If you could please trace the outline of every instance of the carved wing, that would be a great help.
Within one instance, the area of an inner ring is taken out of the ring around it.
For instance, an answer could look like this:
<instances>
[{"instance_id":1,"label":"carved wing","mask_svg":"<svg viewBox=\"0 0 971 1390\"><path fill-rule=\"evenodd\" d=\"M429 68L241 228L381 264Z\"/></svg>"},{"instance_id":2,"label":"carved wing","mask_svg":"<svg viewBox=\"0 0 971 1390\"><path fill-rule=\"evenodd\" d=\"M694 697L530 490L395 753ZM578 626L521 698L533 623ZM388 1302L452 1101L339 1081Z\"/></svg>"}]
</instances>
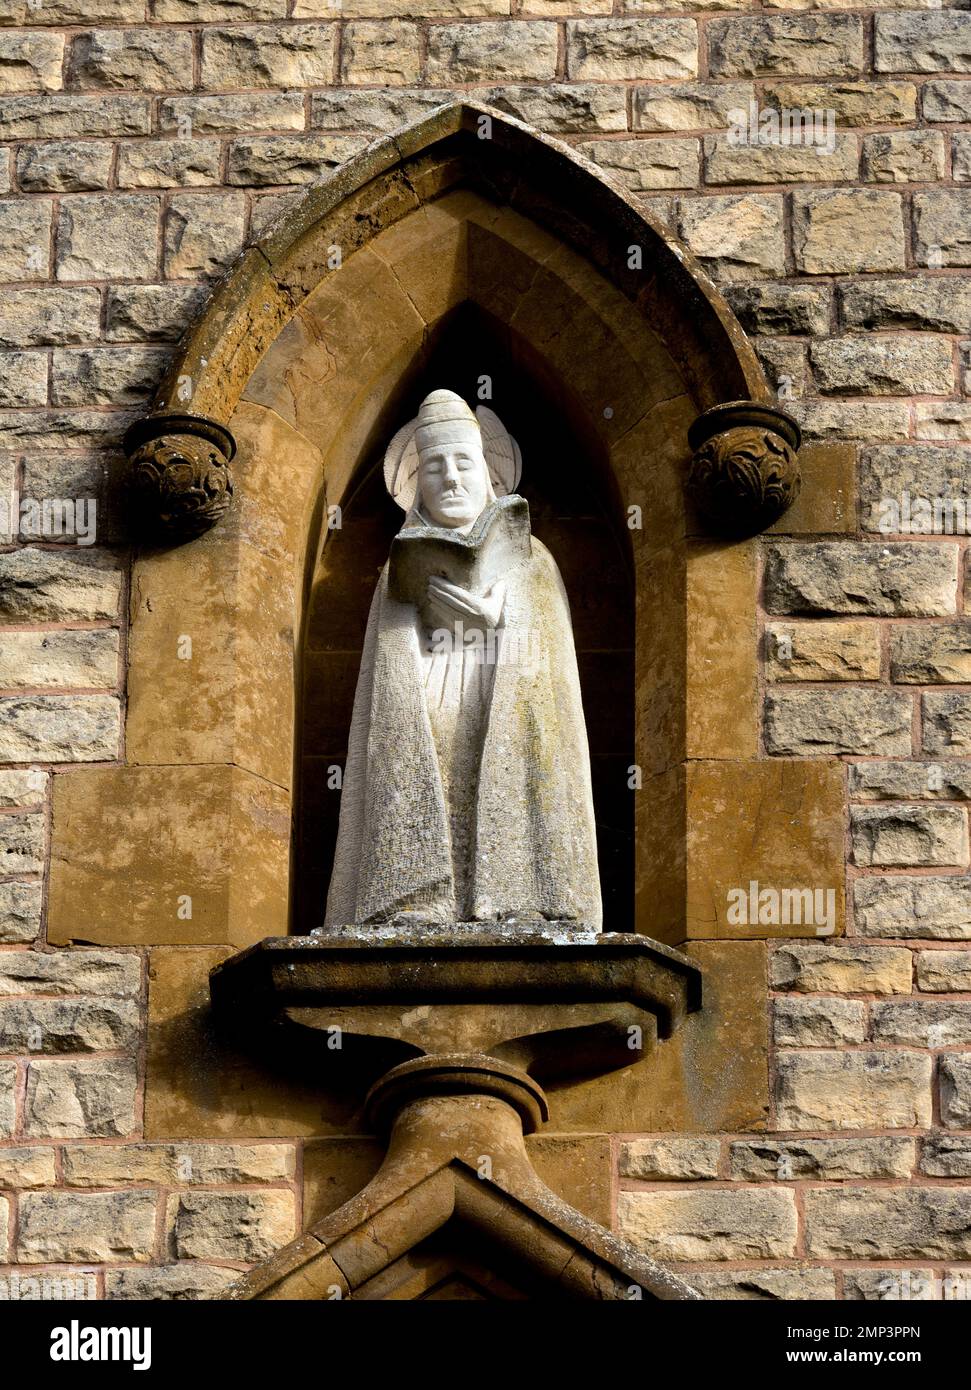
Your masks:
<instances>
[{"instance_id":1,"label":"carved wing","mask_svg":"<svg viewBox=\"0 0 971 1390\"><path fill-rule=\"evenodd\" d=\"M522 465L520 448L495 413L483 405L479 405L475 411L482 435L483 448L496 496L504 496L515 492L521 475Z\"/></svg>"}]
</instances>

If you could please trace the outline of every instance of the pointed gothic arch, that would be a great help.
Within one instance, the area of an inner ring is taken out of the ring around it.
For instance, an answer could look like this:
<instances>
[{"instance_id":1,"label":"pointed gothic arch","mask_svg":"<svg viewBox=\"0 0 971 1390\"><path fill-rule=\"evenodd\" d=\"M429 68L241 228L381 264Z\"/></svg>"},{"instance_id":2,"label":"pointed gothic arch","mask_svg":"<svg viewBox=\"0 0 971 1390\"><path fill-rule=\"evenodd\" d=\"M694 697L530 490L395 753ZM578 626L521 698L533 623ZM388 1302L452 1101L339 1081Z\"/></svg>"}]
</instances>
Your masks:
<instances>
[{"instance_id":1,"label":"pointed gothic arch","mask_svg":"<svg viewBox=\"0 0 971 1390\"><path fill-rule=\"evenodd\" d=\"M347 501L365 462L390 434L447 324L472 305L556 404L619 508L639 507L644 526L629 532L636 597L637 664L633 681L637 758L648 789L639 804L641 848L634 875L653 920L640 928L679 941L685 918L686 764L692 760L756 757L755 555L750 544L708 539L684 499L689 427L700 413L731 401L769 402L769 391L751 346L720 295L688 252L576 151L500 114L460 101L371 146L309 192L228 272L184 337L151 412L129 439L136 471L167 515L196 538L144 546L133 567L125 765L56 779L50 940L76 939L79 894L90 905L84 939L118 941L120 918L130 942L243 945L289 929L291 841L300 721L301 660L307 612L327 540L326 509ZM120 810L133 832L129 855L115 833ZM184 635L192 636L191 660L176 655ZM223 486L230 468L236 490L231 508Z\"/></svg>"}]
</instances>

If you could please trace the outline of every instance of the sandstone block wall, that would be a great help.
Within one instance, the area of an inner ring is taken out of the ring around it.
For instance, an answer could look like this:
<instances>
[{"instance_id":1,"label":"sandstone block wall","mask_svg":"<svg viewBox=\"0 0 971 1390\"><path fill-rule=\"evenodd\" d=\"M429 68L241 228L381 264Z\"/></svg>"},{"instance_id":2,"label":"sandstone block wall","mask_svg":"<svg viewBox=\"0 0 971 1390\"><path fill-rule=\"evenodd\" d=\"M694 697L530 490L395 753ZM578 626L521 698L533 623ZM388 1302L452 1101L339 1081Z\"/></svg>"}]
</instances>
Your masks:
<instances>
[{"instance_id":1,"label":"sandstone block wall","mask_svg":"<svg viewBox=\"0 0 971 1390\"><path fill-rule=\"evenodd\" d=\"M971 569L964 518L971 513L971 11L933 4L877 9L734 0L177 0L0 0L0 497L91 500L62 535L35 508L0 554L0 1278L83 1279L98 1297L217 1297L236 1273L290 1239L306 1219L302 1140L145 1142L145 1006L152 952L45 945L44 897L52 776L122 758L129 557L119 437L149 399L190 313L245 240L362 144L463 90L574 144L634 194L697 254L750 333L781 399L813 440L852 442L857 454L858 534L762 543L763 751L769 756L844 760L849 931L843 939L768 945L769 1113L758 1133L626 1135L615 1140L617 1226L651 1254L673 1262L713 1298L966 1298L971 1290L971 895L967 817L971 791ZM815 143L739 141L732 123L794 108L810 115Z\"/></svg>"}]
</instances>

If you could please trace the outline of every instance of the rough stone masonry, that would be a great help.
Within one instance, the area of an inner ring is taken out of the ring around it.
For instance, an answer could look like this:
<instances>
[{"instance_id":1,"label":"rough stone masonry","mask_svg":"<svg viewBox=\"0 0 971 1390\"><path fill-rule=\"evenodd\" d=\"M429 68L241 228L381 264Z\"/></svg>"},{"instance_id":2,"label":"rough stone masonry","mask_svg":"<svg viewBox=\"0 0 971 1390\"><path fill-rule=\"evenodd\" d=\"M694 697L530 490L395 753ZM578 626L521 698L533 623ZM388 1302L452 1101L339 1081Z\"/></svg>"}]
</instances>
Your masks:
<instances>
[{"instance_id":1,"label":"rough stone masonry","mask_svg":"<svg viewBox=\"0 0 971 1390\"><path fill-rule=\"evenodd\" d=\"M966 1298L971 1288L971 886L967 818L971 792L971 564L971 11L934 5L864 9L776 0L264 0L0 0L0 495L96 503L96 535L77 511L58 529L39 512L0 540L0 625L0 1275L88 1276L99 1298L213 1297L306 1224L303 1139L145 1141L144 1030L152 951L46 945L44 910L51 779L64 767L118 762L124 700L128 546L119 437L150 398L182 327L245 240L363 144L462 90L573 144L627 189L698 256L749 332L783 404L813 439L854 445L860 506L857 530L834 539L766 541L759 639L764 660L764 752L770 757L843 759L846 774L848 934L839 940L769 945L770 1110L759 1133L626 1135L615 1145L620 1194L605 1218L712 1298ZM816 112L773 140L752 140L766 112Z\"/></svg>"}]
</instances>

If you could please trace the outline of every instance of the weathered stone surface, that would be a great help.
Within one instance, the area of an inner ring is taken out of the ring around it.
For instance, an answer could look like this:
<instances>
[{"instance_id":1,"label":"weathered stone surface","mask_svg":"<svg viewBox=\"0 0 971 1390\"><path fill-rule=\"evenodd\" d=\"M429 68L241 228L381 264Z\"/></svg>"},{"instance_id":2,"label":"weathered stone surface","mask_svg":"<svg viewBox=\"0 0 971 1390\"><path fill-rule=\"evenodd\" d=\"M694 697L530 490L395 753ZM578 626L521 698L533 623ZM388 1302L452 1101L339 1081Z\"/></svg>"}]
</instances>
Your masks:
<instances>
[{"instance_id":1,"label":"weathered stone surface","mask_svg":"<svg viewBox=\"0 0 971 1390\"><path fill-rule=\"evenodd\" d=\"M871 1026L874 1038L883 1041L933 1048L971 1043L971 1002L921 999L877 1003L873 1005Z\"/></svg>"},{"instance_id":2,"label":"weathered stone surface","mask_svg":"<svg viewBox=\"0 0 971 1390\"><path fill-rule=\"evenodd\" d=\"M846 1043L858 1043L866 1040L867 1018L864 1003L854 1000L826 998L821 999L793 996L777 998L773 1001L774 1035L776 1047L831 1047Z\"/></svg>"},{"instance_id":3,"label":"weathered stone surface","mask_svg":"<svg viewBox=\"0 0 971 1390\"><path fill-rule=\"evenodd\" d=\"M806 1194L807 1249L817 1256L840 1258L971 1258L971 1189L937 1187L865 1189L852 1187L814 1190Z\"/></svg>"},{"instance_id":4,"label":"weathered stone surface","mask_svg":"<svg viewBox=\"0 0 971 1390\"><path fill-rule=\"evenodd\" d=\"M698 150L696 140L673 140L659 139L650 141L636 140L629 141L613 140L587 142L580 146L583 153L602 168L615 175L621 183L635 193L650 191L660 188L684 188L694 186L698 180Z\"/></svg>"},{"instance_id":5,"label":"weathered stone surface","mask_svg":"<svg viewBox=\"0 0 971 1390\"><path fill-rule=\"evenodd\" d=\"M730 135L704 136L704 166L705 182L712 185L765 184L780 182L817 182L855 179L858 167L858 153L855 139L847 134L837 134L832 151L819 146L792 144L761 145L739 143Z\"/></svg>"},{"instance_id":6,"label":"weathered stone surface","mask_svg":"<svg viewBox=\"0 0 971 1390\"><path fill-rule=\"evenodd\" d=\"M843 1275L843 1299L853 1301L930 1301L936 1298L934 1273L929 1269L909 1269L904 1271L874 1268L870 1269L845 1269Z\"/></svg>"},{"instance_id":7,"label":"weathered stone surface","mask_svg":"<svg viewBox=\"0 0 971 1390\"><path fill-rule=\"evenodd\" d=\"M57 231L56 276L58 280L133 279L153 279L157 268L156 238L157 234L158 199L149 195L108 194L87 196L68 196L61 201Z\"/></svg>"},{"instance_id":8,"label":"weathered stone surface","mask_svg":"<svg viewBox=\"0 0 971 1390\"><path fill-rule=\"evenodd\" d=\"M212 185L220 182L220 146L217 140L192 139L188 140L160 140L123 144L119 150L117 180L119 188L157 188Z\"/></svg>"},{"instance_id":9,"label":"weathered stone surface","mask_svg":"<svg viewBox=\"0 0 971 1390\"><path fill-rule=\"evenodd\" d=\"M154 392L168 358L168 353L158 348L119 347L115 348L67 348L55 350L52 360L51 379L52 404L61 406L107 404L135 405L144 402Z\"/></svg>"},{"instance_id":10,"label":"weathered stone surface","mask_svg":"<svg viewBox=\"0 0 971 1390\"><path fill-rule=\"evenodd\" d=\"M923 729L923 750L933 755L951 755L966 756L971 754L971 696L964 692L944 693L927 692L922 697L921 702Z\"/></svg>"},{"instance_id":11,"label":"weathered stone surface","mask_svg":"<svg viewBox=\"0 0 971 1390\"><path fill-rule=\"evenodd\" d=\"M891 677L895 682L927 684L971 683L971 618L953 624L932 626L901 624L894 627L891 636Z\"/></svg>"},{"instance_id":12,"label":"weathered stone surface","mask_svg":"<svg viewBox=\"0 0 971 1390\"><path fill-rule=\"evenodd\" d=\"M240 1277L237 1269L204 1264L194 1261L181 1261L173 1265L107 1271L105 1275L105 1295L109 1300L151 1300L182 1301L223 1298L229 1288Z\"/></svg>"},{"instance_id":13,"label":"weathered stone surface","mask_svg":"<svg viewBox=\"0 0 971 1390\"><path fill-rule=\"evenodd\" d=\"M783 1130L898 1128L927 1127L931 1121L931 1057L925 1053L896 1050L849 1052L823 1049L804 1052L780 1052L777 1056L777 1093L776 1124Z\"/></svg>"},{"instance_id":14,"label":"weathered stone surface","mask_svg":"<svg viewBox=\"0 0 971 1390\"><path fill-rule=\"evenodd\" d=\"M0 872L7 874L28 874L44 872L44 816L40 814L8 814L0 817Z\"/></svg>"},{"instance_id":15,"label":"weathered stone surface","mask_svg":"<svg viewBox=\"0 0 971 1390\"><path fill-rule=\"evenodd\" d=\"M627 131L626 96L624 87L593 83L572 83L545 87L507 85L490 89L481 95L485 103L507 112L547 132L570 134L621 132ZM369 92L370 103L366 109L372 118L368 122L374 129L386 129L385 106L375 112L376 99L392 100L402 94ZM313 124L324 124L318 115L328 109L323 95L314 97ZM364 96L364 94L339 94L342 106L346 95Z\"/></svg>"},{"instance_id":16,"label":"weathered stone surface","mask_svg":"<svg viewBox=\"0 0 971 1390\"><path fill-rule=\"evenodd\" d=\"M866 189L797 190L793 195L793 244L797 269L806 274L848 273L903 269L905 265L905 242L901 196L896 193Z\"/></svg>"},{"instance_id":17,"label":"weathered stone surface","mask_svg":"<svg viewBox=\"0 0 971 1390\"><path fill-rule=\"evenodd\" d=\"M7 688L70 687L115 688L118 682L118 633L113 631L35 632L6 634L0 654L0 685Z\"/></svg>"},{"instance_id":18,"label":"weathered stone surface","mask_svg":"<svg viewBox=\"0 0 971 1390\"><path fill-rule=\"evenodd\" d=\"M118 698L106 695L38 696L6 697L0 699L0 758L7 762L71 762L112 760L117 756L120 727L120 712Z\"/></svg>"},{"instance_id":19,"label":"weathered stone surface","mask_svg":"<svg viewBox=\"0 0 971 1390\"><path fill-rule=\"evenodd\" d=\"M836 77L856 74L864 69L864 48L862 23L858 18L848 15L747 17L715 20L708 26L709 65L712 76L723 77L777 75L788 77L795 75Z\"/></svg>"},{"instance_id":20,"label":"weathered stone surface","mask_svg":"<svg viewBox=\"0 0 971 1390\"><path fill-rule=\"evenodd\" d=\"M811 343L810 358L821 391L846 394L886 394L890 395L947 394L954 389L953 353L950 342L944 339L911 335L889 335L852 334Z\"/></svg>"},{"instance_id":21,"label":"weathered stone surface","mask_svg":"<svg viewBox=\"0 0 971 1390\"><path fill-rule=\"evenodd\" d=\"M871 182L888 183L928 182L943 179L945 171L945 147L943 134L933 131L900 131L867 135L864 139L862 147L864 179Z\"/></svg>"},{"instance_id":22,"label":"weathered stone surface","mask_svg":"<svg viewBox=\"0 0 971 1390\"><path fill-rule=\"evenodd\" d=\"M918 990L925 992L971 992L971 951L926 950L916 953L916 985Z\"/></svg>"},{"instance_id":23,"label":"weathered stone surface","mask_svg":"<svg viewBox=\"0 0 971 1390\"><path fill-rule=\"evenodd\" d=\"M885 762L878 761L853 764L849 766L849 784L851 797L862 800L914 800L939 798L945 800L971 800L971 766L960 761Z\"/></svg>"},{"instance_id":24,"label":"weathered stone surface","mask_svg":"<svg viewBox=\"0 0 971 1390\"><path fill-rule=\"evenodd\" d=\"M927 1137L923 1143L919 1170L930 1177L971 1177L971 1137L936 1133Z\"/></svg>"},{"instance_id":25,"label":"weathered stone surface","mask_svg":"<svg viewBox=\"0 0 971 1390\"><path fill-rule=\"evenodd\" d=\"M678 201L678 229L681 237L707 268L721 280L748 278L753 274L780 275L785 270L785 243L782 199L777 196L761 194L684 199Z\"/></svg>"},{"instance_id":26,"label":"weathered stone surface","mask_svg":"<svg viewBox=\"0 0 971 1390\"><path fill-rule=\"evenodd\" d=\"M852 127L912 121L916 118L917 88L911 81L850 81L829 83L796 83L774 82L765 85L763 98L764 106L776 109L804 109L833 111L840 127Z\"/></svg>"},{"instance_id":27,"label":"weathered stone surface","mask_svg":"<svg viewBox=\"0 0 971 1390\"><path fill-rule=\"evenodd\" d=\"M909 1138L838 1138L795 1141L758 1140L733 1142L730 1146L730 1169L732 1178L739 1181L838 1180L862 1178L908 1178L913 1171L915 1160L915 1143Z\"/></svg>"},{"instance_id":28,"label":"weathered stone surface","mask_svg":"<svg viewBox=\"0 0 971 1390\"><path fill-rule=\"evenodd\" d=\"M910 951L903 948L865 946L846 941L838 944L782 943L770 952L770 986L775 989L815 993L910 993L912 986L912 961Z\"/></svg>"},{"instance_id":29,"label":"weathered stone surface","mask_svg":"<svg viewBox=\"0 0 971 1390\"><path fill-rule=\"evenodd\" d=\"M183 1194L178 1197L174 1215L173 1231L176 1252L179 1258L236 1260L254 1262L266 1258L296 1235L292 1192L269 1191L265 1192Z\"/></svg>"},{"instance_id":30,"label":"weathered stone surface","mask_svg":"<svg viewBox=\"0 0 971 1390\"><path fill-rule=\"evenodd\" d=\"M805 343L777 338L755 339L753 343L770 384L775 386L778 396L787 402L795 400L805 395L809 382Z\"/></svg>"},{"instance_id":31,"label":"weathered stone surface","mask_svg":"<svg viewBox=\"0 0 971 1390\"><path fill-rule=\"evenodd\" d=\"M67 289L53 288L39 289L5 289L0 292L0 347L48 346L52 343L69 343L98 337L101 299L99 291L93 287Z\"/></svg>"},{"instance_id":32,"label":"weathered stone surface","mask_svg":"<svg viewBox=\"0 0 971 1390\"><path fill-rule=\"evenodd\" d=\"M164 226L165 248L165 275L171 279L189 279L208 278L218 275L238 254L244 242L246 209L244 195L236 193L220 194L184 194L173 197L166 212Z\"/></svg>"},{"instance_id":33,"label":"weathered stone surface","mask_svg":"<svg viewBox=\"0 0 971 1390\"><path fill-rule=\"evenodd\" d=\"M709 1300L756 1300L771 1301L832 1300L836 1297L835 1276L831 1270L801 1266L792 1268L777 1268L695 1272L682 1272L678 1275Z\"/></svg>"},{"instance_id":34,"label":"weathered stone surface","mask_svg":"<svg viewBox=\"0 0 971 1390\"><path fill-rule=\"evenodd\" d=\"M945 10L878 14L875 21L875 66L877 72L971 72L971 15L961 11Z\"/></svg>"},{"instance_id":35,"label":"weathered stone surface","mask_svg":"<svg viewBox=\"0 0 971 1390\"><path fill-rule=\"evenodd\" d=\"M926 121L945 123L971 121L971 90L966 82L959 80L936 80L924 83L921 90L923 115Z\"/></svg>"},{"instance_id":36,"label":"weathered stone surface","mask_svg":"<svg viewBox=\"0 0 971 1390\"><path fill-rule=\"evenodd\" d=\"M74 89L141 89L155 91L189 90L193 84L193 42L191 33L185 30L141 28L93 30L83 33L73 40L67 74L67 85Z\"/></svg>"},{"instance_id":37,"label":"weathered stone surface","mask_svg":"<svg viewBox=\"0 0 971 1390\"><path fill-rule=\"evenodd\" d=\"M28 1148L0 1148L0 1189L11 1190L26 1190L52 1186L56 1180L53 1148L32 1147Z\"/></svg>"},{"instance_id":38,"label":"weathered stone surface","mask_svg":"<svg viewBox=\"0 0 971 1390\"><path fill-rule=\"evenodd\" d=\"M965 402L934 401L916 403L914 409L915 434L921 439L942 441L971 442L971 405ZM967 527L967 503L962 497L959 523L946 529L957 531L961 522ZM955 503L958 499L948 499Z\"/></svg>"},{"instance_id":39,"label":"weathered stone surface","mask_svg":"<svg viewBox=\"0 0 971 1390\"><path fill-rule=\"evenodd\" d=\"M145 19L145 7L141 0L44 0L41 6L26 0L4 0L0 22L5 24L30 25L61 25L84 24L101 21L117 23L140 22Z\"/></svg>"},{"instance_id":40,"label":"weathered stone surface","mask_svg":"<svg viewBox=\"0 0 971 1390\"><path fill-rule=\"evenodd\" d=\"M850 400L812 397L804 400L785 401L786 409L800 422L805 441L838 441L844 443L854 440L879 441L909 439L911 432L910 416L907 403L874 399Z\"/></svg>"},{"instance_id":41,"label":"weathered stone surface","mask_svg":"<svg viewBox=\"0 0 971 1390\"><path fill-rule=\"evenodd\" d=\"M38 804L44 801L48 787L49 775L40 769L8 769L0 771L0 807L19 807Z\"/></svg>"},{"instance_id":42,"label":"weathered stone surface","mask_svg":"<svg viewBox=\"0 0 971 1390\"><path fill-rule=\"evenodd\" d=\"M153 13L157 21L172 23L257 20L276 19L284 18L287 12L287 0L154 0ZM333 5L320 6L321 12L333 12Z\"/></svg>"},{"instance_id":43,"label":"weathered stone surface","mask_svg":"<svg viewBox=\"0 0 971 1390\"><path fill-rule=\"evenodd\" d=\"M838 291L841 311L846 327L861 329L922 329L944 332L965 332L971 322L971 281L950 277L909 276L889 279L865 279L840 285Z\"/></svg>"},{"instance_id":44,"label":"weathered stone surface","mask_svg":"<svg viewBox=\"0 0 971 1390\"><path fill-rule=\"evenodd\" d=\"M5 93L22 92L55 91L62 87L62 70L65 41L63 35L38 32L0 32L0 75Z\"/></svg>"},{"instance_id":45,"label":"weathered stone surface","mask_svg":"<svg viewBox=\"0 0 971 1390\"><path fill-rule=\"evenodd\" d=\"M576 20L567 23L568 70L571 80L622 80L632 78L656 79L694 77L698 71L698 44L696 24L692 20L676 18L644 18L646 19Z\"/></svg>"},{"instance_id":46,"label":"weathered stone surface","mask_svg":"<svg viewBox=\"0 0 971 1390\"><path fill-rule=\"evenodd\" d=\"M767 748L774 755L802 756L843 754L890 755L908 754L911 750L912 701L902 693L866 689L810 690L780 688L769 692L766 698L765 721Z\"/></svg>"},{"instance_id":47,"label":"weathered stone surface","mask_svg":"<svg viewBox=\"0 0 971 1390\"><path fill-rule=\"evenodd\" d=\"M752 334L825 334L830 327L831 298L829 289L814 285L772 282L764 283L730 285L725 288L726 297L743 327Z\"/></svg>"},{"instance_id":48,"label":"weathered stone surface","mask_svg":"<svg viewBox=\"0 0 971 1390\"><path fill-rule=\"evenodd\" d=\"M879 679L881 672L881 652L879 634L871 623L817 621L812 623L771 623L766 628L766 675L773 680L821 680L826 681Z\"/></svg>"},{"instance_id":49,"label":"weathered stone surface","mask_svg":"<svg viewBox=\"0 0 971 1390\"><path fill-rule=\"evenodd\" d=\"M632 92L632 128L636 131L667 131L677 133L694 130L723 130L729 125L729 112L740 109L747 110L754 93L753 85L745 83L693 83L678 85L650 85L634 88Z\"/></svg>"},{"instance_id":50,"label":"weathered stone surface","mask_svg":"<svg viewBox=\"0 0 971 1390\"><path fill-rule=\"evenodd\" d=\"M0 275L6 281L32 281L48 279L50 270L50 234L52 205L49 200L22 200L0 200Z\"/></svg>"},{"instance_id":51,"label":"weathered stone surface","mask_svg":"<svg viewBox=\"0 0 971 1390\"><path fill-rule=\"evenodd\" d=\"M445 85L503 78L545 80L555 76L557 55L557 31L554 23L507 20L495 23L432 25L427 34L426 78L429 82ZM585 72L571 72L570 77L586 77Z\"/></svg>"},{"instance_id":52,"label":"weathered stone surface","mask_svg":"<svg viewBox=\"0 0 971 1390\"><path fill-rule=\"evenodd\" d=\"M654 1181L684 1181L719 1177L719 1139L679 1136L649 1139L635 1139L621 1143L619 1169L620 1177Z\"/></svg>"},{"instance_id":53,"label":"weathered stone surface","mask_svg":"<svg viewBox=\"0 0 971 1390\"><path fill-rule=\"evenodd\" d=\"M135 1126L136 1071L134 1062L128 1060L83 1059L75 1060L31 1062L28 1070L24 1130L29 1136L41 1138L120 1137L130 1134Z\"/></svg>"},{"instance_id":54,"label":"weathered stone surface","mask_svg":"<svg viewBox=\"0 0 971 1390\"><path fill-rule=\"evenodd\" d=\"M971 1128L971 1055L963 1053L941 1056L940 1063L941 1116L943 1124L949 1127L964 1129Z\"/></svg>"},{"instance_id":55,"label":"weathered stone surface","mask_svg":"<svg viewBox=\"0 0 971 1390\"><path fill-rule=\"evenodd\" d=\"M794 1254L797 1228L796 1210L791 1192L761 1188L733 1190L719 1189L622 1192L618 1200L619 1233L653 1258L673 1260L701 1260L783 1258Z\"/></svg>"},{"instance_id":56,"label":"weathered stone surface","mask_svg":"<svg viewBox=\"0 0 971 1390\"><path fill-rule=\"evenodd\" d=\"M247 130L269 130L280 131L304 129L303 96L298 92L248 93L164 98L159 103L159 133L167 135L177 135L182 140L206 134L234 134ZM350 93L341 93L342 98L350 98Z\"/></svg>"},{"instance_id":57,"label":"weathered stone surface","mask_svg":"<svg viewBox=\"0 0 971 1390\"><path fill-rule=\"evenodd\" d=\"M856 929L867 937L955 940L971 939L971 881L963 877L881 877L858 878L854 884Z\"/></svg>"},{"instance_id":58,"label":"weathered stone surface","mask_svg":"<svg viewBox=\"0 0 971 1390\"><path fill-rule=\"evenodd\" d=\"M0 411L0 452L5 450L108 449L120 446L123 434L135 418L135 411L91 409L62 409L52 408L46 411Z\"/></svg>"},{"instance_id":59,"label":"weathered stone surface","mask_svg":"<svg viewBox=\"0 0 971 1390\"><path fill-rule=\"evenodd\" d=\"M0 115L0 139L36 139L65 137L72 139L88 136L147 135L151 128L150 102L145 98L129 96L79 96L59 93L41 95L27 94L6 99Z\"/></svg>"},{"instance_id":60,"label":"weathered stone surface","mask_svg":"<svg viewBox=\"0 0 971 1390\"><path fill-rule=\"evenodd\" d=\"M16 1086L17 1068L15 1063L0 1063L0 1138L9 1138L14 1131L16 1111ZM6 1226L0 1224L0 1247L2 1247L6 1236Z\"/></svg>"},{"instance_id":61,"label":"weathered stone surface","mask_svg":"<svg viewBox=\"0 0 971 1390\"><path fill-rule=\"evenodd\" d=\"M295 1151L291 1144L187 1144L73 1145L64 1149L64 1179L68 1185L76 1187L100 1187L148 1181L163 1186L212 1185L234 1183L289 1182L294 1179Z\"/></svg>"},{"instance_id":62,"label":"weathered stone surface","mask_svg":"<svg viewBox=\"0 0 971 1390\"><path fill-rule=\"evenodd\" d=\"M232 185L253 186L312 182L362 147L365 141L363 136L306 133L299 135L255 136L232 141L227 161L226 182Z\"/></svg>"},{"instance_id":63,"label":"weathered stone surface","mask_svg":"<svg viewBox=\"0 0 971 1390\"><path fill-rule=\"evenodd\" d=\"M19 1259L27 1263L48 1263L146 1261L152 1258L154 1248L157 1198L155 1192L132 1191L90 1194L56 1193L28 1193L20 1199L20 1233L17 1250Z\"/></svg>"},{"instance_id":64,"label":"weathered stone surface","mask_svg":"<svg viewBox=\"0 0 971 1390\"><path fill-rule=\"evenodd\" d=\"M16 352L12 353L0 353L0 407L13 407L44 406L47 401L47 359L44 354L33 352Z\"/></svg>"},{"instance_id":65,"label":"weathered stone surface","mask_svg":"<svg viewBox=\"0 0 971 1390\"><path fill-rule=\"evenodd\" d=\"M133 285L112 287L107 291L106 336L110 341L175 341L180 337L205 295L203 288L178 285Z\"/></svg>"},{"instance_id":66,"label":"weathered stone surface","mask_svg":"<svg viewBox=\"0 0 971 1390\"><path fill-rule=\"evenodd\" d=\"M40 883L2 882L0 886L0 944L17 944L32 941L39 933L41 921L41 887Z\"/></svg>"},{"instance_id":67,"label":"weathered stone surface","mask_svg":"<svg viewBox=\"0 0 971 1390\"><path fill-rule=\"evenodd\" d=\"M132 1049L137 1045L140 1030L138 1009L133 1003L84 998L50 1000L27 999L8 1000L0 999L0 1052L19 1054L32 1053L50 1055Z\"/></svg>"},{"instance_id":68,"label":"weathered stone surface","mask_svg":"<svg viewBox=\"0 0 971 1390\"><path fill-rule=\"evenodd\" d=\"M420 32L417 24L386 19L374 21L351 21L345 25L341 47L341 79L347 85L359 84L397 86L418 81L421 66Z\"/></svg>"},{"instance_id":69,"label":"weathered stone surface","mask_svg":"<svg viewBox=\"0 0 971 1390\"><path fill-rule=\"evenodd\" d=\"M105 189L109 186L113 153L111 144L91 141L55 141L17 146L16 154L17 177L20 188L26 192L77 192Z\"/></svg>"},{"instance_id":70,"label":"weathered stone surface","mask_svg":"<svg viewBox=\"0 0 971 1390\"><path fill-rule=\"evenodd\" d=\"M938 269L949 266L971 266L971 189L938 189L914 194L915 253L918 264Z\"/></svg>"},{"instance_id":71,"label":"weathered stone surface","mask_svg":"<svg viewBox=\"0 0 971 1390\"><path fill-rule=\"evenodd\" d=\"M968 862L968 836L966 815L960 808L922 805L909 806L877 804L853 807L851 811L851 830L854 861L861 866L886 867L909 867L963 865Z\"/></svg>"},{"instance_id":72,"label":"weathered stone surface","mask_svg":"<svg viewBox=\"0 0 971 1390\"><path fill-rule=\"evenodd\" d=\"M864 613L879 616L943 616L955 612L956 584L956 553L952 546L940 544L848 544L827 541L773 546L767 554L766 599L770 613L835 615Z\"/></svg>"},{"instance_id":73,"label":"weathered stone surface","mask_svg":"<svg viewBox=\"0 0 971 1390\"><path fill-rule=\"evenodd\" d=\"M281 89L328 85L332 79L337 25L308 23L207 29L203 31L202 46L201 85L209 91L239 88L274 88Z\"/></svg>"},{"instance_id":74,"label":"weathered stone surface","mask_svg":"<svg viewBox=\"0 0 971 1390\"><path fill-rule=\"evenodd\" d=\"M72 951L4 951L0 956L0 998L21 994L44 995L95 994L110 998L135 998L142 987L142 963L137 955L122 951L90 951L86 948Z\"/></svg>"},{"instance_id":75,"label":"weathered stone surface","mask_svg":"<svg viewBox=\"0 0 971 1390\"><path fill-rule=\"evenodd\" d=\"M966 479L971 475L971 454L965 449L943 449L925 444L908 443L875 447L864 451L861 468L861 513L865 529L891 534L899 528L906 534L948 534L962 531L967 519L965 505L957 508L951 505L956 499L963 499L968 491ZM919 499L925 499L923 509L919 505Z\"/></svg>"}]
</instances>

